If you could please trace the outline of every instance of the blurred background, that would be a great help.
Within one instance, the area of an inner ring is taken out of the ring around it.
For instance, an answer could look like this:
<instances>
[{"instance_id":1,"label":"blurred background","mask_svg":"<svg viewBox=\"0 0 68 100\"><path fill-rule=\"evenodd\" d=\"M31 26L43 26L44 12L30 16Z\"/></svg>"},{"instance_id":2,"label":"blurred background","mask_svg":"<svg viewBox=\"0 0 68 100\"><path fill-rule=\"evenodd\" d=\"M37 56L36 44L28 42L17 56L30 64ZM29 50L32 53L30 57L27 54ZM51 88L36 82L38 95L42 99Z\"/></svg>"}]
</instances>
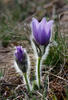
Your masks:
<instances>
[{"instance_id":1,"label":"blurred background","mask_svg":"<svg viewBox=\"0 0 68 100\"><path fill-rule=\"evenodd\" d=\"M59 0L61 1L57 0L38 0L38 2L35 0L0 0L0 40L2 40L2 43L3 45L7 46L11 41L14 42L16 41L16 38L18 40L22 38L24 39L26 36L21 37L20 35L19 37L20 33L22 35L24 34L24 31L29 31L29 25L26 24L30 24L30 23L32 19L32 17L34 17L38 18L39 22L41 19L41 18L45 16L50 19L54 19L58 16L61 20L67 20L67 18L66 14L64 15L68 9L67 4L68 1L66 0ZM62 23L60 24L62 24L61 28L63 27L63 25L67 27L67 25L66 23L65 23L66 25L63 24L64 22ZM25 36L27 33L31 34L29 33L31 32L26 32ZM4 45L4 40L6 43ZM66 29L65 32L67 31ZM64 16L66 17L63 17ZM63 32L62 33L63 35Z\"/></svg>"},{"instance_id":2,"label":"blurred background","mask_svg":"<svg viewBox=\"0 0 68 100\"><path fill-rule=\"evenodd\" d=\"M68 100L68 98L67 99L66 98L68 95L68 91L67 89L68 83L65 82L68 81L68 0L0 0L0 77L2 77L3 76L6 82L13 84L20 84L20 77L16 76L15 73L16 73L14 69L10 67L14 65L14 47L18 45L22 45L27 51L29 55L31 62L31 71L34 70L35 62L35 58L33 50L31 46L30 39L31 32L31 28L30 25L33 17L37 18L39 21L44 17L46 17L47 20L53 19L54 20L52 40L56 42L52 44L54 45L50 47L50 51L48 56L46 60L44 60L43 65L43 69L45 69L45 65L47 66L45 70L53 68L52 69L52 74L58 75L64 79L59 80L61 79L58 80L57 76L50 75L50 86L54 91L54 92L58 98L59 99L52 99L52 100ZM31 75L30 77L32 80L34 76ZM56 45L55 43L59 44L58 45L56 48L55 44ZM18 79L18 80L15 79L19 78ZM63 80L65 81L60 81ZM58 91L57 93L55 92ZM36 100L35 98L34 100Z\"/></svg>"}]
</instances>

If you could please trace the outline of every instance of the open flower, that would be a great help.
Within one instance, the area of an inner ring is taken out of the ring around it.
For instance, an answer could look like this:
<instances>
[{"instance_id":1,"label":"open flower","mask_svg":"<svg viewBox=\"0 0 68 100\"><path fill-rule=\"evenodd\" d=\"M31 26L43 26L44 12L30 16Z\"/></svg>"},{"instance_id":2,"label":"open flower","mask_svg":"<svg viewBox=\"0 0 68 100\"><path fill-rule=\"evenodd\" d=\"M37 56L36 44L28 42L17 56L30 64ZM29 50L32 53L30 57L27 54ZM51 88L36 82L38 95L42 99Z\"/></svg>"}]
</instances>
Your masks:
<instances>
[{"instance_id":1,"label":"open flower","mask_svg":"<svg viewBox=\"0 0 68 100\"><path fill-rule=\"evenodd\" d=\"M51 29L53 22L53 20L51 20L47 22L45 18L42 19L41 22L38 22L38 20L34 18L33 17L32 24L32 30L34 38L34 39L38 44L42 45L46 45L47 46L50 40L51 34Z\"/></svg>"}]
</instances>

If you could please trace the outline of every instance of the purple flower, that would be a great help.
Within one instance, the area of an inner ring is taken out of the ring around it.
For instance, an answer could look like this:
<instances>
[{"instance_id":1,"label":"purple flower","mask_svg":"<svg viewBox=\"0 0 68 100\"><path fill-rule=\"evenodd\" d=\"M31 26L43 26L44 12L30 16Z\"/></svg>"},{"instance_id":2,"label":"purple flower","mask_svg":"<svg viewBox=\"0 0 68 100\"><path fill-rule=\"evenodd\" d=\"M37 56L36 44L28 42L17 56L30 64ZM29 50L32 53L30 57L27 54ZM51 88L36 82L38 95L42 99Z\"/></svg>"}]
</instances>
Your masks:
<instances>
[{"instance_id":1,"label":"purple flower","mask_svg":"<svg viewBox=\"0 0 68 100\"><path fill-rule=\"evenodd\" d=\"M23 46L17 46L16 49L15 56L15 60L17 64L19 69L24 73L27 72L28 66L28 62L26 50L21 47Z\"/></svg>"},{"instance_id":2,"label":"purple flower","mask_svg":"<svg viewBox=\"0 0 68 100\"><path fill-rule=\"evenodd\" d=\"M33 17L32 24L32 30L34 38L34 39L38 44L43 45L48 45L49 41L50 41L51 33L51 29L53 22L53 20L51 20L47 22L45 18L42 19L41 22L38 22L38 20L34 18Z\"/></svg>"},{"instance_id":3,"label":"purple flower","mask_svg":"<svg viewBox=\"0 0 68 100\"><path fill-rule=\"evenodd\" d=\"M17 46L16 49L15 55L16 59L20 62L22 62L22 61L24 57L24 48L23 50L22 46Z\"/></svg>"}]
</instances>

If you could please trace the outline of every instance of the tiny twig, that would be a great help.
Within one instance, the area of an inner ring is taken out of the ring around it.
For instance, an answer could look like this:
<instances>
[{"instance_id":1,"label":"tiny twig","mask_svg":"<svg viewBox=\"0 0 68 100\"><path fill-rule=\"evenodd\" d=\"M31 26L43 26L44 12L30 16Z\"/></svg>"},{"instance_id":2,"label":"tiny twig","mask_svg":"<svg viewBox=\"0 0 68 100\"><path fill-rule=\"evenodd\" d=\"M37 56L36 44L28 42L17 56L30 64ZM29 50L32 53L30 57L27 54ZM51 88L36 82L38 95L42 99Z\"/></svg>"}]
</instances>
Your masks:
<instances>
[{"instance_id":1,"label":"tiny twig","mask_svg":"<svg viewBox=\"0 0 68 100\"><path fill-rule=\"evenodd\" d=\"M48 74L48 92L49 90L49 72Z\"/></svg>"},{"instance_id":2,"label":"tiny twig","mask_svg":"<svg viewBox=\"0 0 68 100\"><path fill-rule=\"evenodd\" d=\"M5 83L1 83L1 85L12 87L12 86L14 87L18 86L15 84Z\"/></svg>"},{"instance_id":3,"label":"tiny twig","mask_svg":"<svg viewBox=\"0 0 68 100\"><path fill-rule=\"evenodd\" d=\"M43 72L46 74L48 74L58 78L64 81L68 84L68 80L65 79L61 77L54 74L47 71L48 72Z\"/></svg>"},{"instance_id":4,"label":"tiny twig","mask_svg":"<svg viewBox=\"0 0 68 100\"><path fill-rule=\"evenodd\" d=\"M43 96L39 91L36 91L42 98Z\"/></svg>"}]
</instances>

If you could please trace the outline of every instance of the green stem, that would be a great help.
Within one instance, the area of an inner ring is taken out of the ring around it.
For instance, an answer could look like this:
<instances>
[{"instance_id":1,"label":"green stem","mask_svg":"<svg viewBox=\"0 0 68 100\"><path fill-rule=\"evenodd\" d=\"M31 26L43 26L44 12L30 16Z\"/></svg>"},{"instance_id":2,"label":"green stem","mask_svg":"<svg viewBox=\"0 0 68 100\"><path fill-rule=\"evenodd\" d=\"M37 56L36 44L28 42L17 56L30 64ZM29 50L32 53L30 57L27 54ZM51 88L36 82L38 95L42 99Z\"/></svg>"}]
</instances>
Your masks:
<instances>
[{"instance_id":1,"label":"green stem","mask_svg":"<svg viewBox=\"0 0 68 100\"><path fill-rule=\"evenodd\" d=\"M40 89L40 63L41 59L42 58L38 57L38 61L37 70L37 76L38 86Z\"/></svg>"},{"instance_id":2,"label":"green stem","mask_svg":"<svg viewBox=\"0 0 68 100\"><path fill-rule=\"evenodd\" d=\"M30 88L29 83L27 77L27 73L24 73L24 76L27 87L29 92L30 92Z\"/></svg>"}]
</instances>

